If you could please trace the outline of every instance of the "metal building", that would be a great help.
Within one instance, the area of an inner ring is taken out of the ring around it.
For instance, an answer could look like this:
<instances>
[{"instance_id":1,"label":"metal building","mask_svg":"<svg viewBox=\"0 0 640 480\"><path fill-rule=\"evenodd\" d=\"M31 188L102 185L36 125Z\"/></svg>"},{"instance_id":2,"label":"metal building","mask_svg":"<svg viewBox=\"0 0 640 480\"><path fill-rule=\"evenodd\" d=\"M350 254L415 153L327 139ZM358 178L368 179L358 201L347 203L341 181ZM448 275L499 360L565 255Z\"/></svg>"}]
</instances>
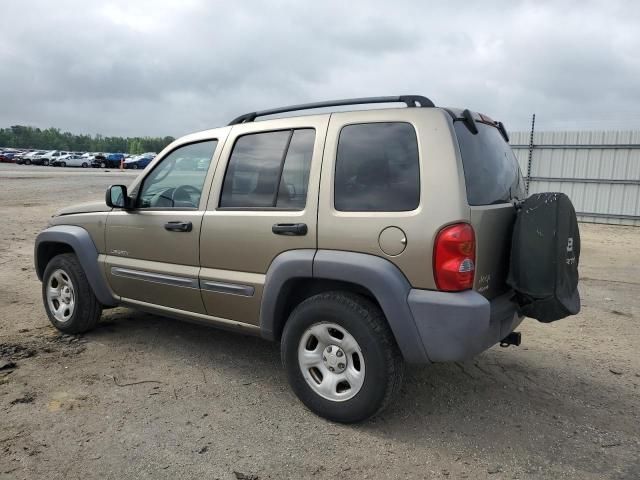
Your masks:
<instances>
[{"instance_id":1,"label":"metal building","mask_svg":"<svg viewBox=\"0 0 640 480\"><path fill-rule=\"evenodd\" d=\"M534 134L530 169L528 168L530 132L510 132L510 142L520 164L524 176L530 170L529 193L548 191L559 191L567 194L574 204L580 221L602 223L640 226L640 131L559 131L555 132L538 132Z\"/></svg>"}]
</instances>

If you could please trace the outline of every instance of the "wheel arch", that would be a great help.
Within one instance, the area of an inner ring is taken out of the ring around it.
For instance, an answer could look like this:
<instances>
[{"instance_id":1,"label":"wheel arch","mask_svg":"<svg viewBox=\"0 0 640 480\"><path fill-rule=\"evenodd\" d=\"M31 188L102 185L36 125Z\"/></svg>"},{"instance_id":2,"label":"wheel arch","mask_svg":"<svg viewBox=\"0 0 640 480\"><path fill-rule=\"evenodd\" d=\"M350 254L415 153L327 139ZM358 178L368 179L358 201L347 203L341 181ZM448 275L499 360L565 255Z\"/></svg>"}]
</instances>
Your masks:
<instances>
[{"instance_id":1,"label":"wheel arch","mask_svg":"<svg viewBox=\"0 0 640 480\"><path fill-rule=\"evenodd\" d=\"M405 360L411 363L428 363L429 360L407 301L411 287L406 278L398 268L386 259L372 255L353 252L326 250L294 250L279 255L272 263L267 273L261 306L260 317L261 336L268 339L278 341L291 311L304 299L321 292L333 290L345 290L365 296L375 302L382 310Z\"/></svg>"},{"instance_id":2,"label":"wheel arch","mask_svg":"<svg viewBox=\"0 0 640 480\"><path fill-rule=\"evenodd\" d=\"M60 225L51 227L43 231L37 236L34 248L34 258L35 268L38 279L42 281L44 272L49 261L57 255L64 253L75 253L94 293L103 306L115 306L119 303L108 286L98 261L98 252L89 233L83 227L68 225Z\"/></svg>"}]
</instances>

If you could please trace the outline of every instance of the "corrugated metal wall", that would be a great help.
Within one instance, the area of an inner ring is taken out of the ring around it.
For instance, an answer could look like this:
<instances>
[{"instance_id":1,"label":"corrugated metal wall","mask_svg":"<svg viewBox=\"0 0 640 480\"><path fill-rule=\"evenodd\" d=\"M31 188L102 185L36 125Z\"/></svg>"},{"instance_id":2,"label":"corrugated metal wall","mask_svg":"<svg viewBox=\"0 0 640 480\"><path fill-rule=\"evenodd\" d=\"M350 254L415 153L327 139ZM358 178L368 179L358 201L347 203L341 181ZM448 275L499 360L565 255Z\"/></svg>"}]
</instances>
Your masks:
<instances>
[{"instance_id":1,"label":"corrugated metal wall","mask_svg":"<svg viewBox=\"0 0 640 480\"><path fill-rule=\"evenodd\" d=\"M559 191L567 194L572 200L581 221L590 222L640 226L640 131L560 131L556 132L534 132L534 144L531 167L529 193L549 191ZM510 142L518 159L523 175L527 174L530 132L512 132L510 136Z\"/></svg>"}]
</instances>

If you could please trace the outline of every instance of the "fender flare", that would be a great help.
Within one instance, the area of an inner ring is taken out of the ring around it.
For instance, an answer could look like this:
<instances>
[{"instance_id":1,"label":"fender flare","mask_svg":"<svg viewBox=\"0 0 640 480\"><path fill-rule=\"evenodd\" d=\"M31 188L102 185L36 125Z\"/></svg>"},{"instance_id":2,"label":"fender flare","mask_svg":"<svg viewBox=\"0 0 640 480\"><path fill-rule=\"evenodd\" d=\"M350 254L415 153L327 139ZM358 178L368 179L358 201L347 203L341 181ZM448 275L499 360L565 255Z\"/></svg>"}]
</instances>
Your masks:
<instances>
[{"instance_id":1,"label":"fender flare","mask_svg":"<svg viewBox=\"0 0 640 480\"><path fill-rule=\"evenodd\" d=\"M307 278L343 281L358 285L371 292L381 307L406 362L420 364L429 363L429 359L408 303L411 286L398 267L386 259L374 255L352 252L328 250L294 250L279 255L272 263L266 275L260 314L261 335L265 338L273 340L275 328L282 311L279 307L286 299L281 298L287 294L282 290L286 283L298 279Z\"/></svg>"},{"instance_id":2,"label":"fender flare","mask_svg":"<svg viewBox=\"0 0 640 480\"><path fill-rule=\"evenodd\" d=\"M59 225L47 228L37 236L34 248L34 257L35 267L38 279L42 281L42 276L46 267L43 263L43 257L47 244L57 243L67 245L72 248L80 263L91 287L98 300L105 306L110 307L118 305L118 300L113 294L108 285L98 262L98 251L89 233L82 227L70 225Z\"/></svg>"},{"instance_id":3,"label":"fender flare","mask_svg":"<svg viewBox=\"0 0 640 480\"><path fill-rule=\"evenodd\" d=\"M289 250L280 254L273 260L267 272L262 296L259 319L260 333L263 338L272 341L276 340L276 325L279 321L286 303L286 285L299 280L312 278L313 261L316 251L312 249Z\"/></svg>"}]
</instances>

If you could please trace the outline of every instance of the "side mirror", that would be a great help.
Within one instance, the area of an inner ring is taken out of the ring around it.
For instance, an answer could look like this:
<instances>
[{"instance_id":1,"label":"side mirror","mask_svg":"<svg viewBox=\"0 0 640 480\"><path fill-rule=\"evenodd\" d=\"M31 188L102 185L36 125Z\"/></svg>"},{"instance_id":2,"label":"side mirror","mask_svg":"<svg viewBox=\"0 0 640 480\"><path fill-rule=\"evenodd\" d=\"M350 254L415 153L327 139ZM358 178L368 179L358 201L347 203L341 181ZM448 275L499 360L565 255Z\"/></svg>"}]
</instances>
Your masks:
<instances>
[{"instance_id":1,"label":"side mirror","mask_svg":"<svg viewBox=\"0 0 640 480\"><path fill-rule=\"evenodd\" d=\"M126 209L130 208L130 200L127 194L127 187L123 185L113 185L107 188L105 199L106 205L112 208L122 208Z\"/></svg>"}]
</instances>

